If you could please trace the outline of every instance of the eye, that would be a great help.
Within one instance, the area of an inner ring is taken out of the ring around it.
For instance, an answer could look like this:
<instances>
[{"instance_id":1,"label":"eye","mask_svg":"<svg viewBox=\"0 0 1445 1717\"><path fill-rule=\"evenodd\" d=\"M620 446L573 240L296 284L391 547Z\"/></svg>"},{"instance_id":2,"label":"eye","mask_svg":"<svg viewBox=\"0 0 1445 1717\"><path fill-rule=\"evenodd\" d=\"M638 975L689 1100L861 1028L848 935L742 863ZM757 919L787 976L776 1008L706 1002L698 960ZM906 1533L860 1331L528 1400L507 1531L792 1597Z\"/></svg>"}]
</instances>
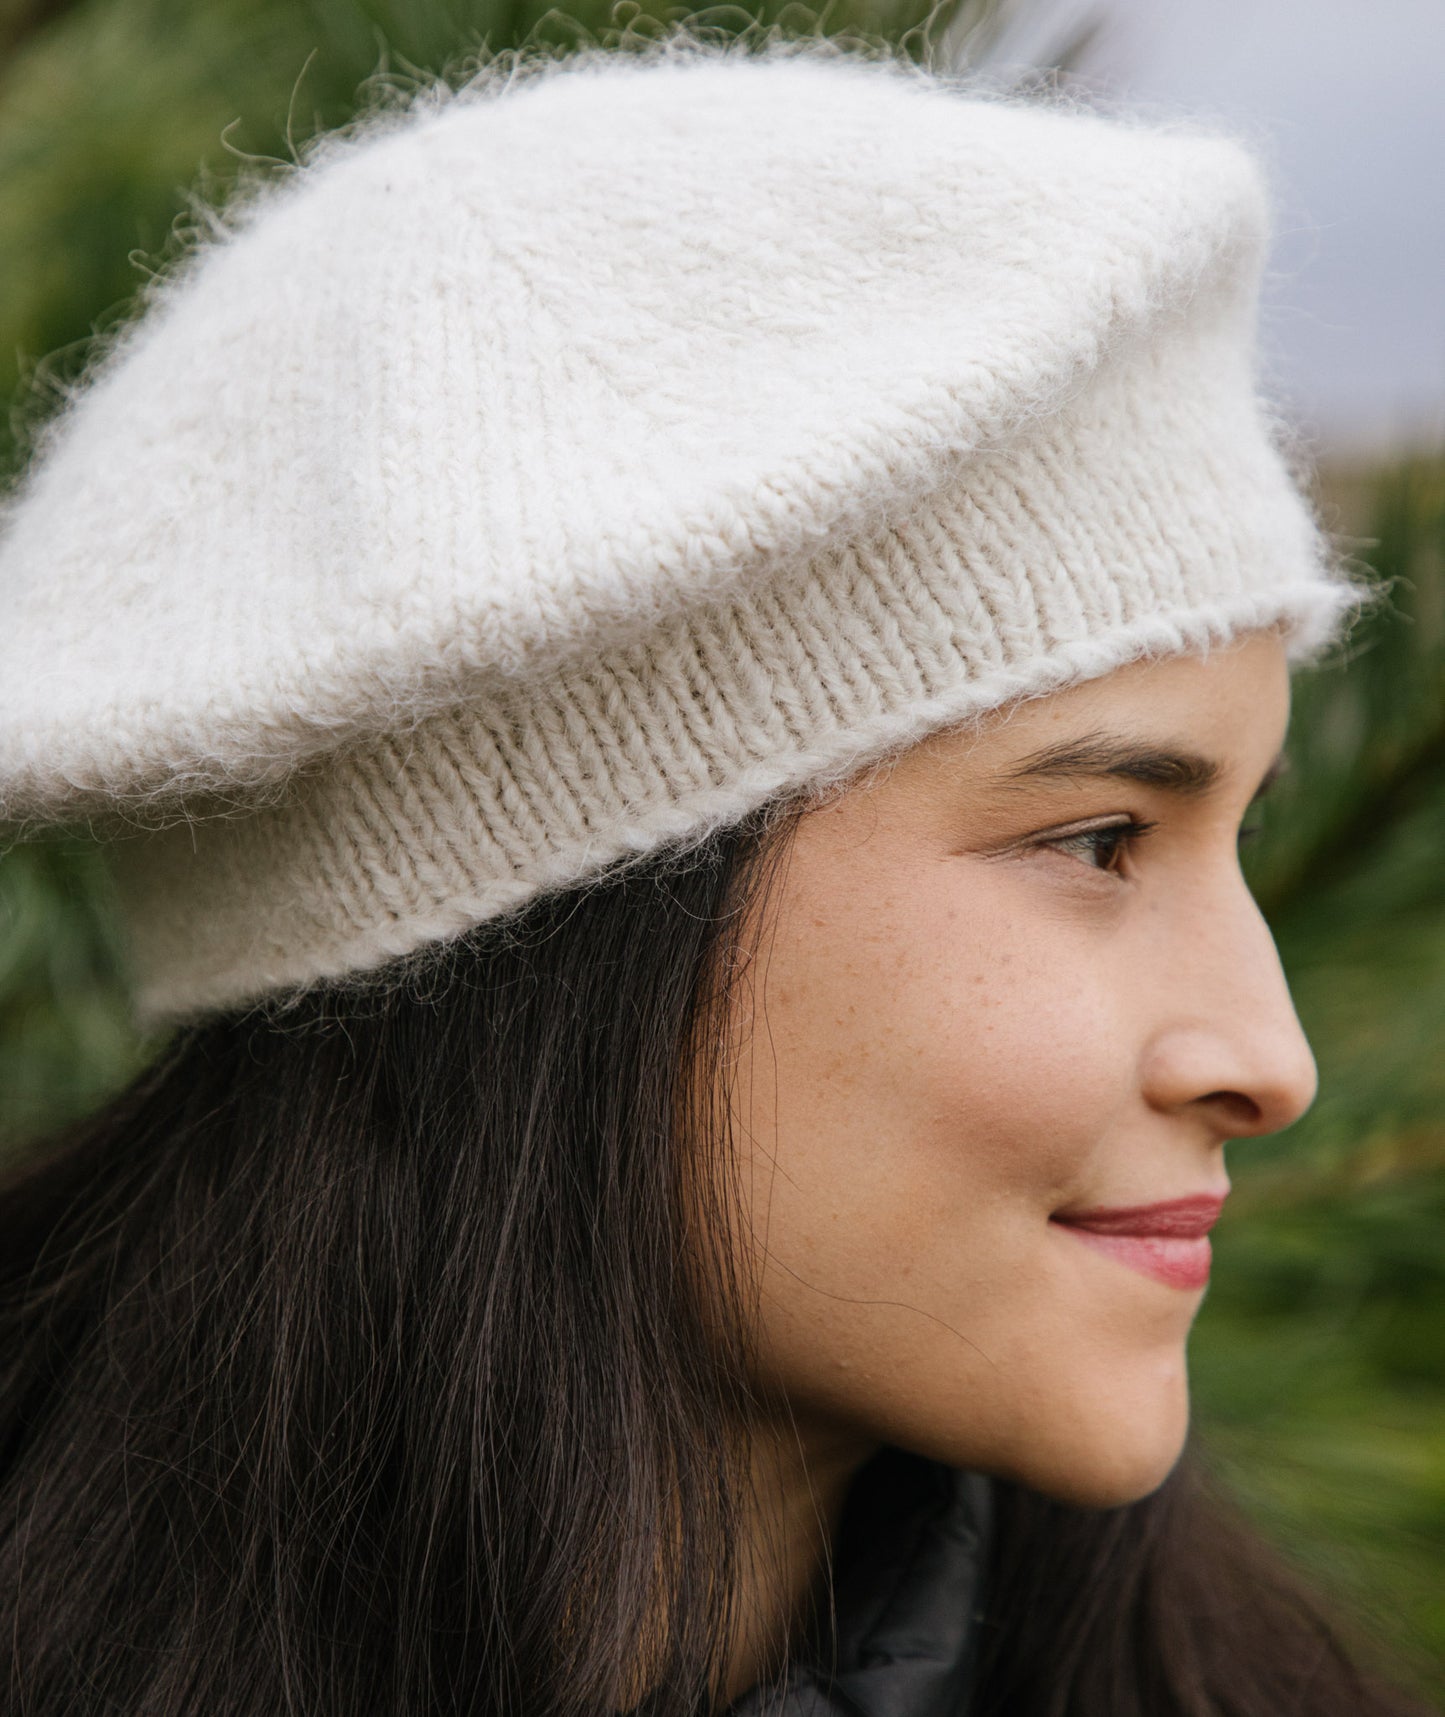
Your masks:
<instances>
[{"instance_id":1,"label":"eye","mask_svg":"<svg viewBox=\"0 0 1445 1717\"><path fill-rule=\"evenodd\" d=\"M1157 823L1129 817L1109 823L1081 829L1043 840L1039 845L1076 856L1093 869L1117 874L1117 862L1156 827Z\"/></svg>"},{"instance_id":2,"label":"eye","mask_svg":"<svg viewBox=\"0 0 1445 1717\"><path fill-rule=\"evenodd\" d=\"M1155 822L1130 817L1073 831L1041 841L1038 845L1068 853L1079 858L1091 868L1116 875L1118 862L1159 825ZM1260 835L1262 825L1257 822L1241 826L1236 837L1241 846Z\"/></svg>"}]
</instances>

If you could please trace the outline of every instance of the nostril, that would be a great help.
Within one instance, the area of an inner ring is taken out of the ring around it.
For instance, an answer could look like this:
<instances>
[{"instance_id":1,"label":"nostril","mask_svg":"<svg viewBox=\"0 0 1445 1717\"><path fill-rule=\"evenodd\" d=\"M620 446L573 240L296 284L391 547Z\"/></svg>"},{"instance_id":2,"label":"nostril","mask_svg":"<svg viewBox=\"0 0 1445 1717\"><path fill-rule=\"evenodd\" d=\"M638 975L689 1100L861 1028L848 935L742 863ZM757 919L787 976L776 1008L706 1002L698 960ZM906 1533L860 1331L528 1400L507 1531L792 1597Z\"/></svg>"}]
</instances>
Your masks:
<instances>
[{"instance_id":1,"label":"nostril","mask_svg":"<svg viewBox=\"0 0 1445 1717\"><path fill-rule=\"evenodd\" d=\"M1226 1120L1229 1132L1237 1134L1259 1133L1273 1130L1267 1123L1264 1111L1256 1101L1237 1091L1219 1090L1208 1094L1199 1101L1212 1108Z\"/></svg>"}]
</instances>

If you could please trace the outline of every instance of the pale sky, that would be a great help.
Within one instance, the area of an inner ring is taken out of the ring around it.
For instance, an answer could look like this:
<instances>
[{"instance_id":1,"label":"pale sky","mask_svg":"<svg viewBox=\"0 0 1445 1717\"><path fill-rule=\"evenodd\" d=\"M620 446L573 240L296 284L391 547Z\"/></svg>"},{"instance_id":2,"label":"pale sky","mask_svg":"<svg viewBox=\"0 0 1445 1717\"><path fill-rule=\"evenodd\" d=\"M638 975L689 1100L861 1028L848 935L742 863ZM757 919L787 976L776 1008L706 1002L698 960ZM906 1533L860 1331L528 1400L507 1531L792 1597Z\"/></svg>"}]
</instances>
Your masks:
<instances>
[{"instance_id":1,"label":"pale sky","mask_svg":"<svg viewBox=\"0 0 1445 1717\"><path fill-rule=\"evenodd\" d=\"M1278 201L1277 237L1262 310L1262 336L1273 392L1325 449L1372 452L1409 442L1445 442L1445 0L1104 0L1013 0L1009 26L990 61L1004 65L1033 63L1083 19L1098 18L1101 29L1080 67L1087 80L1131 101L1211 116L1255 142L1273 167Z\"/></svg>"}]
</instances>

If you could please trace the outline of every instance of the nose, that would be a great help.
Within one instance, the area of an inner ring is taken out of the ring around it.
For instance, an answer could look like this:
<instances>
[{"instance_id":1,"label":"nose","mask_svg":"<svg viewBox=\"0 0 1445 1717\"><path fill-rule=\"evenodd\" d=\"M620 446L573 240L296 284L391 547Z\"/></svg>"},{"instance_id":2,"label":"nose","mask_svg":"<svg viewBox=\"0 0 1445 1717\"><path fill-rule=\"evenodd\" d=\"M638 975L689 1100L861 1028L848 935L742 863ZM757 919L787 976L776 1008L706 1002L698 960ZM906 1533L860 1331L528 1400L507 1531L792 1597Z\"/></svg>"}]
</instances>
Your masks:
<instances>
[{"instance_id":1,"label":"nose","mask_svg":"<svg viewBox=\"0 0 1445 1717\"><path fill-rule=\"evenodd\" d=\"M1241 885L1226 906L1220 903L1170 963L1173 973L1162 999L1162 1021L1148 1041L1141 1072L1145 1097L1156 1109L1201 1115L1221 1138L1255 1136L1276 1132L1300 1118L1313 1103L1318 1087L1316 1063L1293 1004L1273 938L1254 900Z\"/></svg>"}]
</instances>

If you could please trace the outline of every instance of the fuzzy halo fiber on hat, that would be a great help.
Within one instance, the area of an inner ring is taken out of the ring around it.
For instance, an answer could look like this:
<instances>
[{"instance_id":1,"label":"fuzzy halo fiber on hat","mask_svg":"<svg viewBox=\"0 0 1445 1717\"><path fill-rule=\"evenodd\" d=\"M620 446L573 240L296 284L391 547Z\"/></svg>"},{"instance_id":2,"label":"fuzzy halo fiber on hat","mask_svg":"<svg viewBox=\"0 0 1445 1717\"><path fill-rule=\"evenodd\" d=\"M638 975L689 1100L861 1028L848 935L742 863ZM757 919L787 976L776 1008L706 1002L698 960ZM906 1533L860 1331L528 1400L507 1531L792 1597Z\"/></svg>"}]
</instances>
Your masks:
<instances>
[{"instance_id":1,"label":"fuzzy halo fiber on hat","mask_svg":"<svg viewBox=\"0 0 1445 1717\"><path fill-rule=\"evenodd\" d=\"M177 1018L372 969L647 850L694 839L794 787L833 781L937 728L1154 654L1204 650L1250 628L1281 624L1296 660L1319 653L1357 597L1311 518L1254 381L1254 317L1269 211L1261 172L1246 147L1186 123L1146 124L1042 95L1010 95L821 42L724 50L676 33L649 50L496 62L457 94L440 87L321 143L284 179L252 189L160 284L52 426L6 509L0 551L0 817L29 826L81 819L107 826L145 1014Z\"/></svg>"}]
</instances>

